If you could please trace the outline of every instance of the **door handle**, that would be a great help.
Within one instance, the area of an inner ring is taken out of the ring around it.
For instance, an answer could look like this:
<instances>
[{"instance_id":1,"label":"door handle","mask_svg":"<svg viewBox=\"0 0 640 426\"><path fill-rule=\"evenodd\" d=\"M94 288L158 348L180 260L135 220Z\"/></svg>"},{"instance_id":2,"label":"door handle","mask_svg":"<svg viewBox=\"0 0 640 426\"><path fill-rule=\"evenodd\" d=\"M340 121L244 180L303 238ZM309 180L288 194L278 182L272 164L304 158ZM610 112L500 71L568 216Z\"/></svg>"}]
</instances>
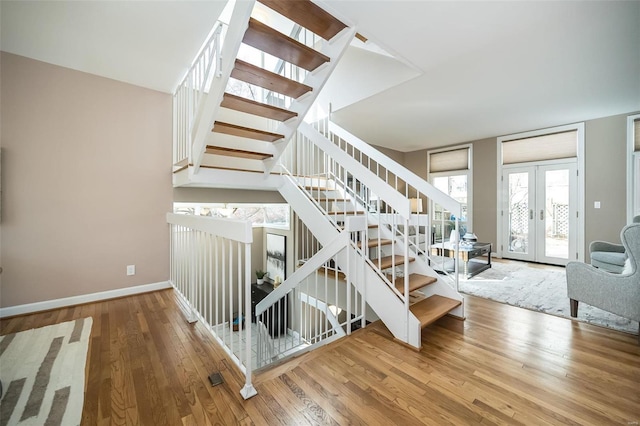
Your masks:
<instances>
[{"instance_id":1,"label":"door handle","mask_svg":"<svg viewBox=\"0 0 640 426\"><path fill-rule=\"evenodd\" d=\"M544 218L544 211L542 208L540 211L540 220L543 220Z\"/></svg>"}]
</instances>

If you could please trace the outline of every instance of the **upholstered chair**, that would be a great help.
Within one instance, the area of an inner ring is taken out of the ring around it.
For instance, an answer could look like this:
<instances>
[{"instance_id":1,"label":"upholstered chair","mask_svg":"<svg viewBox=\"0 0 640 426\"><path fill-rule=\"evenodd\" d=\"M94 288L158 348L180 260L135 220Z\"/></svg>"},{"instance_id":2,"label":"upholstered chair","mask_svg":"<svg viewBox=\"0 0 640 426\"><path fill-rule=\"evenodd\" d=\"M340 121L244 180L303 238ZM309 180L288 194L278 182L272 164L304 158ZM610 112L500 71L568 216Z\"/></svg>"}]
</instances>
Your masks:
<instances>
[{"instance_id":1,"label":"upholstered chair","mask_svg":"<svg viewBox=\"0 0 640 426\"><path fill-rule=\"evenodd\" d=\"M594 267L600 268L609 272L620 273L623 271L627 257L623 245L602 241L592 241L589 248L591 263ZM633 217L633 223L640 223L640 215Z\"/></svg>"},{"instance_id":2,"label":"upholstered chair","mask_svg":"<svg viewBox=\"0 0 640 426\"><path fill-rule=\"evenodd\" d=\"M620 274L614 274L581 262L569 262L566 267L567 287L567 293L570 300L571 316L577 317L579 301L629 319L640 322L640 222L629 225L625 226L621 232L621 241L627 257L626 263Z\"/></svg>"}]
</instances>

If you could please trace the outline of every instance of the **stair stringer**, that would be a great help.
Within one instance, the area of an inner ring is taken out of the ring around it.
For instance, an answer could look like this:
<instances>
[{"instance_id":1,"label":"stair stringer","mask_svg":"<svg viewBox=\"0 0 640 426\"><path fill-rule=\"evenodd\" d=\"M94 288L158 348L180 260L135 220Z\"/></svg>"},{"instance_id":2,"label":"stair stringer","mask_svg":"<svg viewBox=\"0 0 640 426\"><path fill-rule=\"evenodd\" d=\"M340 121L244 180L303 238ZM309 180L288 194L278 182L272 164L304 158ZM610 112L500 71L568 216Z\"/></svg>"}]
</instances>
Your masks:
<instances>
[{"instance_id":1,"label":"stair stringer","mask_svg":"<svg viewBox=\"0 0 640 426\"><path fill-rule=\"evenodd\" d=\"M298 116L287 121L280 123L274 133L284 134L284 138L274 144L277 151L273 158L264 161L265 169L265 173L270 173L278 163L280 157L285 150L288 144L317 98L320 92L333 72L355 36L357 30L353 27L347 27L335 36L330 41L322 41L321 47L318 51L329 57L330 61L307 75L302 84L312 87L312 91L293 101L288 109L299 114Z\"/></svg>"},{"instance_id":2,"label":"stair stringer","mask_svg":"<svg viewBox=\"0 0 640 426\"><path fill-rule=\"evenodd\" d=\"M346 272L348 277L354 284L365 300L396 338L417 348L421 347L421 326L419 320L411 313L378 273L360 254L353 245L349 245L346 250L339 253L336 257L337 267ZM283 185L278 189L283 197L323 246L327 245L337 238L340 232L303 192L289 176L283 176ZM364 271L364 277L353 280L350 273L349 268L353 270Z\"/></svg>"},{"instance_id":3,"label":"stair stringer","mask_svg":"<svg viewBox=\"0 0 640 426\"><path fill-rule=\"evenodd\" d=\"M426 297L437 295L460 301L461 305L452 310L450 314L464 319L464 298L456 289L449 284L443 276L435 271L426 261L423 256L420 256L409 246L409 257L416 259L408 265L410 273L416 273L436 278L436 282L420 290ZM405 252L403 240L397 236L393 236L391 230L383 226L378 228L381 238L393 239L395 241L394 250L395 254L404 256Z\"/></svg>"},{"instance_id":4,"label":"stair stringer","mask_svg":"<svg viewBox=\"0 0 640 426\"><path fill-rule=\"evenodd\" d=\"M191 162L195 173L198 173L205 153L206 139L210 132L215 118L218 114L226 86L234 67L236 58L249 22L249 18L256 0L236 0L221 51L221 65L220 73L213 80L210 91L201 108L197 113L192 128L192 139Z\"/></svg>"}]
</instances>

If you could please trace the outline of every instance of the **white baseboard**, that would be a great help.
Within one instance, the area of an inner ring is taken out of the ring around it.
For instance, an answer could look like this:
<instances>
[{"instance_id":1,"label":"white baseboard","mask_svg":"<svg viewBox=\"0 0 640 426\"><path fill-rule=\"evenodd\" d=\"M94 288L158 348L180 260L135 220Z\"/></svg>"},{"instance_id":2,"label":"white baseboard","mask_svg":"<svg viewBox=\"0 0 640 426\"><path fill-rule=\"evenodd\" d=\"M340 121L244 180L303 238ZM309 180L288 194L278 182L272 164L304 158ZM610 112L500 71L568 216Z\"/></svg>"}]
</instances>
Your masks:
<instances>
[{"instance_id":1,"label":"white baseboard","mask_svg":"<svg viewBox=\"0 0 640 426\"><path fill-rule=\"evenodd\" d=\"M106 291L89 294L27 304L8 307L4 308L0 308L0 318L26 314L71 306L111 299L165 289L172 287L170 281L161 282Z\"/></svg>"}]
</instances>

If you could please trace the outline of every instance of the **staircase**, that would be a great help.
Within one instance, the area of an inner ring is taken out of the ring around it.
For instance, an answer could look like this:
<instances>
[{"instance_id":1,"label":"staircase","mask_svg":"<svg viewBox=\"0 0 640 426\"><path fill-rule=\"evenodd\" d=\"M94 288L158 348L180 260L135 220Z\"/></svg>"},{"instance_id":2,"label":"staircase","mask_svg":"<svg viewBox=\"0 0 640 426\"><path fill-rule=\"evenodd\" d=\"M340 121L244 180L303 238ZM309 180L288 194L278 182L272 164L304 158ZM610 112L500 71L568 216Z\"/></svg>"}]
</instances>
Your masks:
<instances>
[{"instance_id":1,"label":"staircase","mask_svg":"<svg viewBox=\"0 0 640 426\"><path fill-rule=\"evenodd\" d=\"M297 349L292 346L276 347L270 321L292 306L286 316L299 319L290 331L299 348L312 349L380 317L398 340L417 348L421 347L422 329L448 313L464 318L463 299L457 291L457 275L452 279L434 272L428 256L431 235L428 217L412 211L412 200L437 202L459 217L459 204L404 168L350 135L337 134L324 121L317 130L303 121L325 83L357 32L309 0L235 1L228 26L220 23L176 93L174 102L175 138L173 178L174 186L198 186L277 190L291 206L300 222L296 232L298 269L256 307L259 365L265 365ZM302 318L305 312L316 319ZM259 20L266 13L269 19Z\"/></svg>"},{"instance_id":2,"label":"staircase","mask_svg":"<svg viewBox=\"0 0 640 426\"><path fill-rule=\"evenodd\" d=\"M199 74L206 74L199 84L203 92L197 101L177 110L193 110L191 117L185 117L182 121L189 123L187 148L174 158L174 184L182 186L207 184L216 178L215 171L230 171L271 173L281 154L354 36L355 31L310 1L261 0L258 4L253 1L236 1L229 25L220 32L218 59L212 58L213 66L208 66ZM191 97L193 92L201 90L187 78L187 91ZM238 180L232 176L230 184L238 185ZM266 17L271 26L259 20ZM199 169L208 169L208 173L201 174ZM224 180L229 174L217 174Z\"/></svg>"}]
</instances>

